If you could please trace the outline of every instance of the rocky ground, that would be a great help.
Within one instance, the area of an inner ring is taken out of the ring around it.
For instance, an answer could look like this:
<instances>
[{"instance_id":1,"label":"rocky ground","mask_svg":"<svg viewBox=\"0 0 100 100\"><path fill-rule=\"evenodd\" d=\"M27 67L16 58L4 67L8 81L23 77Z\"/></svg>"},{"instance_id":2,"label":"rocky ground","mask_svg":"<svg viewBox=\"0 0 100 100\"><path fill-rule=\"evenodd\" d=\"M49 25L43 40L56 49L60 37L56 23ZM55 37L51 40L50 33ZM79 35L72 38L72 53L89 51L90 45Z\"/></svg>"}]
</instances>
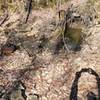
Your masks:
<instances>
[{"instance_id":1,"label":"rocky ground","mask_svg":"<svg viewBox=\"0 0 100 100\"><path fill-rule=\"evenodd\" d=\"M64 49L63 43L59 42L60 40L59 34L57 28L58 22L59 24L59 19L57 14L56 11L57 11L56 7L52 8L46 7L48 8L43 8L32 10L27 23L25 24L24 22L26 14L23 14L23 10L16 13L10 14L6 22L0 26L0 45L1 49L0 58L0 100L69 100L72 85L75 78L75 73L79 71L83 68L90 68L97 72L99 76L100 74L100 67L99 69L100 62L99 57L100 59L100 43L99 45L100 37L100 33L99 16L99 12L98 8L99 2L94 4L94 6L92 4L91 6L95 7L96 11L97 18L94 18L95 14L95 13L91 15L91 7L89 11L88 13L87 10L81 9L88 6L86 6L88 0L81 1L76 0L72 0L72 2L69 2L62 5L60 9L67 9L70 4L73 3L74 5L74 9L78 10L77 11L77 14L82 14L83 17L86 17L87 15L88 14L92 16L93 20L87 20L83 26L82 24L82 30L84 34L85 32L86 37L84 42L82 43L81 50L76 52L72 52L71 49L69 53L65 48ZM88 73L83 73L85 74L82 74L78 84L78 99L81 100L87 100L87 94L91 92L92 92L96 95L97 99L99 94L98 92L98 88L96 82L96 80L94 76ZM13 44L12 46L4 45L6 44ZM77 26L78 28L79 26L79 22ZM57 47L58 44L62 44L60 45ZM88 23L89 25L86 24ZM88 99L91 100L93 99Z\"/></svg>"}]
</instances>

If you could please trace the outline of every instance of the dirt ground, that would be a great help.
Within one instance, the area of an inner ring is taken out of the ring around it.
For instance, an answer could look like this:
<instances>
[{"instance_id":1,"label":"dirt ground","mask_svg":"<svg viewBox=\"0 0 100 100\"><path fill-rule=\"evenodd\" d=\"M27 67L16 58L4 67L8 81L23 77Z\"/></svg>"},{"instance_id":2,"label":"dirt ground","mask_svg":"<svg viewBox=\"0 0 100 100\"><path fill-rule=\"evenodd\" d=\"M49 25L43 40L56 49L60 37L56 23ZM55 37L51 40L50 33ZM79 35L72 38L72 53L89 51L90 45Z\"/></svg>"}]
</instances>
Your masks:
<instances>
[{"instance_id":1,"label":"dirt ground","mask_svg":"<svg viewBox=\"0 0 100 100\"><path fill-rule=\"evenodd\" d=\"M81 50L76 52L67 52L63 46L60 50L56 49L56 43L60 41L56 39L55 32L59 19L56 12L56 8L50 9L52 8L43 8L39 9L33 10L32 11L26 24L23 22L26 15L23 14L23 11L11 14L10 16L5 23L1 26L0 27L0 45L1 49L0 62L0 100L70 100L71 87L75 78L75 74L83 68L90 68L92 69L100 75L100 67L99 69L100 61L100 43L99 45L100 39L100 29L99 16L97 19L93 19L93 20L89 27L86 27L82 28L86 35L88 35L84 43L82 43ZM88 73L84 73L79 80L78 85L78 100L87 100L87 94L92 91L96 96L98 98L99 93L98 92L98 88L96 82L96 80L94 76ZM7 50L2 48L4 44L10 43L16 45L18 48L13 52L8 55L5 53L2 54L3 50L8 53L10 51L8 47ZM87 0L76 2L78 0L72 0L72 4L74 1L75 7L80 5L86 4ZM63 4L61 9L67 9L67 8L70 4L69 2L64 4ZM96 9L98 14L100 14L99 13L98 9ZM81 11L80 11L80 13L85 13ZM97 3L95 5L97 8ZM100 99L95 99L98 100Z\"/></svg>"}]
</instances>

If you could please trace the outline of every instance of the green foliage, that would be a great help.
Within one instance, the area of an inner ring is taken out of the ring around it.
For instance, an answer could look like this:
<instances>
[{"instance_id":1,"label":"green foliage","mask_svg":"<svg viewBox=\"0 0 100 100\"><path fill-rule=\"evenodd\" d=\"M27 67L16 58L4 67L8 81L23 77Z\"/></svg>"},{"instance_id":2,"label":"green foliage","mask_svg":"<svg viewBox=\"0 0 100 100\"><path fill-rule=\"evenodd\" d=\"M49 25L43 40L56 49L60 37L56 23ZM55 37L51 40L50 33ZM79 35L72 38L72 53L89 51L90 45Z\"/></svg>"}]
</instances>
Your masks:
<instances>
[{"instance_id":1,"label":"green foliage","mask_svg":"<svg viewBox=\"0 0 100 100\"><path fill-rule=\"evenodd\" d=\"M25 5L27 5L26 2L27 4L27 0L21 0L23 1L17 0L13 1L15 0L0 0L0 16L3 15L5 10L7 10L11 13L15 12L16 11L20 11L24 9L25 9ZM33 9L36 8L40 8L40 7L44 8L45 7L55 7L57 4L58 0L32 0L32 5ZM61 4L62 3L66 1L69 1L67 0L61 0ZM22 9L22 7L23 7L23 8Z\"/></svg>"},{"instance_id":2,"label":"green foliage","mask_svg":"<svg viewBox=\"0 0 100 100\"><path fill-rule=\"evenodd\" d=\"M100 0L88 0L88 3L91 3L93 5L98 1Z\"/></svg>"},{"instance_id":3,"label":"green foliage","mask_svg":"<svg viewBox=\"0 0 100 100\"><path fill-rule=\"evenodd\" d=\"M1 15L5 14L3 13L8 10L8 12L13 13L11 12L15 12L16 8L18 11L19 6L18 8L18 1L19 3L20 4L20 1L16 0L17 1L11 0L0 0L0 15ZM20 5L20 6L21 6L22 5Z\"/></svg>"},{"instance_id":4,"label":"green foliage","mask_svg":"<svg viewBox=\"0 0 100 100\"><path fill-rule=\"evenodd\" d=\"M35 8L38 7L36 8L41 7L53 7L57 4L58 0L33 0L33 8ZM69 1L67 0L61 0L61 4L62 3L66 1Z\"/></svg>"}]
</instances>

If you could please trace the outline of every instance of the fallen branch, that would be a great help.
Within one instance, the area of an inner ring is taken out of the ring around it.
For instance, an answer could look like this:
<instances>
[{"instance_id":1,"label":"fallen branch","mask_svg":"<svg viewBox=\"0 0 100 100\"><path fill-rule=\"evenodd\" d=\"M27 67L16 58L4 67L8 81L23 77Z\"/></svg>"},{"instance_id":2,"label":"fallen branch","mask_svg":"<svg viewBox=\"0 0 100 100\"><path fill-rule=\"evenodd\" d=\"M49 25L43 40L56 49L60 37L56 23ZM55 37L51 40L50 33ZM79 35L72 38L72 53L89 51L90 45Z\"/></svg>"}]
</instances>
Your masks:
<instances>
[{"instance_id":1,"label":"fallen branch","mask_svg":"<svg viewBox=\"0 0 100 100\"><path fill-rule=\"evenodd\" d=\"M96 97L94 97L94 95L91 95L91 97L92 99L90 99L90 94L93 94L92 92L88 93L87 97L88 97L88 100L100 100L100 78L99 75L92 69L91 68L84 68L84 69L81 69L81 71L78 72L76 72L76 75L71 88L71 87L70 100L78 100L78 97L77 94L78 94L78 82L79 82L79 78L80 78L82 73L87 72L87 73L94 75L97 82L97 87L98 87L98 99L96 99ZM95 98L95 99L94 99Z\"/></svg>"}]
</instances>

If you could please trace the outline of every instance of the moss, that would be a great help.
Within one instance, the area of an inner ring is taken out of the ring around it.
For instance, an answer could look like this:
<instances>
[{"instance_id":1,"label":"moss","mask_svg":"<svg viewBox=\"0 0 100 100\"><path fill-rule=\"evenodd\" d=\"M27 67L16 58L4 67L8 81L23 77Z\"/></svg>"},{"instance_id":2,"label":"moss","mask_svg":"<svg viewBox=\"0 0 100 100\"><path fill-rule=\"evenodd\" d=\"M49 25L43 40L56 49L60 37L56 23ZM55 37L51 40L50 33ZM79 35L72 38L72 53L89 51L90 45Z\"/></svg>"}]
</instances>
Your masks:
<instances>
[{"instance_id":1,"label":"moss","mask_svg":"<svg viewBox=\"0 0 100 100\"><path fill-rule=\"evenodd\" d=\"M24 100L23 96L22 95L21 90L17 90L13 91L13 92L10 97L11 99L12 100Z\"/></svg>"},{"instance_id":2,"label":"moss","mask_svg":"<svg viewBox=\"0 0 100 100\"><path fill-rule=\"evenodd\" d=\"M77 44L81 42L82 38L82 32L81 34L82 30L81 28L68 28L67 33L65 35L68 39L69 37L70 42L72 42L77 43Z\"/></svg>"}]
</instances>

